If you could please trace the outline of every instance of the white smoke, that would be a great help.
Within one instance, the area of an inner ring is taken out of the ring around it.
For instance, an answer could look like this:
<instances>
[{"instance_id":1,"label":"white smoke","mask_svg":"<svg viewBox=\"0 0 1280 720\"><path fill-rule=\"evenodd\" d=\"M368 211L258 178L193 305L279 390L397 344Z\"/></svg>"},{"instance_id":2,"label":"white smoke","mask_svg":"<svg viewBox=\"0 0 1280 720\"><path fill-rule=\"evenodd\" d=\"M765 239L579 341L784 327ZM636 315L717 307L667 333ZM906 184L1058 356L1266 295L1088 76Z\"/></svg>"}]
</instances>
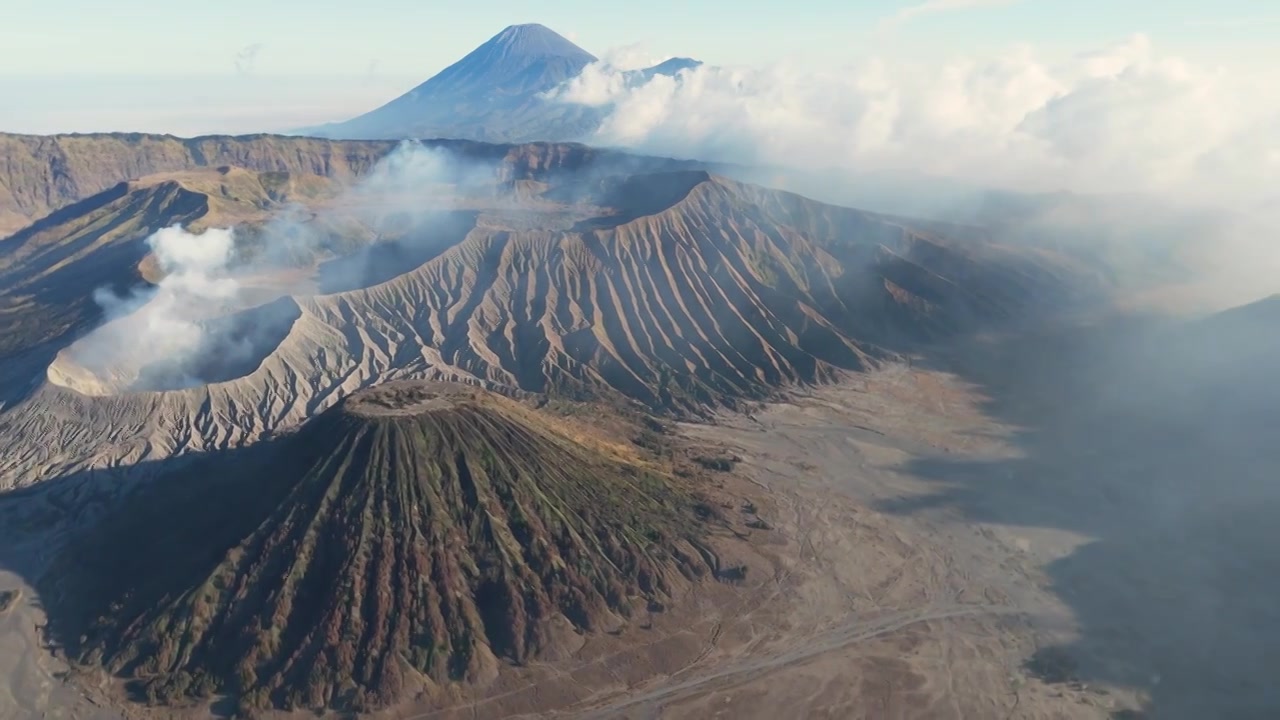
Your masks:
<instances>
[{"instance_id":1,"label":"white smoke","mask_svg":"<svg viewBox=\"0 0 1280 720\"><path fill-rule=\"evenodd\" d=\"M285 306L264 306L259 303L302 288L269 278L299 262L323 264L318 283L342 288L359 286L371 271L362 249L332 248L326 231L343 226L357 235L357 244L377 237L383 220L396 215L410 215L406 225L417 233L402 242L432 242L431 212L450 208L459 191L493 176L492 168L479 167L448 152L407 141L379 162L368 175L317 213L298 206L285 207L260 229L249 250L239 245L234 228L211 228L198 233L175 225L156 232L144 240L162 277L156 284L119 294L103 287L94 292L94 299L103 311L104 323L70 348L73 360L109 389L175 389L209 382L200 369L220 368L219 373L253 359L292 317ZM248 322L228 322L229 316L256 307L256 313ZM342 255L343 262L324 264L325 260ZM351 222L363 227L362 231L350 230Z\"/></svg>"},{"instance_id":2,"label":"white smoke","mask_svg":"<svg viewBox=\"0 0 1280 720\"><path fill-rule=\"evenodd\" d=\"M97 373L112 377L122 373L130 374L156 360L163 359L178 367L188 364L204 345L205 333L201 321L227 308L236 299L240 285L226 273L235 246L233 230L212 229L196 234L175 225L156 232L145 240L164 276L154 287L134 290L121 297L103 287L94 292L94 299L104 311L105 325L87 337L75 348L77 359Z\"/></svg>"},{"instance_id":3,"label":"white smoke","mask_svg":"<svg viewBox=\"0 0 1280 720\"><path fill-rule=\"evenodd\" d=\"M225 270L235 246L233 232L229 229L211 229L197 235L192 235L178 226L171 226L155 233L146 240L162 270L168 274L162 287L169 282L179 284L187 279L200 278L195 282L201 282L210 276Z\"/></svg>"},{"instance_id":4,"label":"white smoke","mask_svg":"<svg viewBox=\"0 0 1280 720\"><path fill-rule=\"evenodd\" d=\"M422 194L444 189L453 184L454 177L460 174L462 165L452 154L445 151L427 147L417 140L407 140L381 161L352 189L350 196L361 202L374 202L388 198L395 198L406 192Z\"/></svg>"}]
</instances>

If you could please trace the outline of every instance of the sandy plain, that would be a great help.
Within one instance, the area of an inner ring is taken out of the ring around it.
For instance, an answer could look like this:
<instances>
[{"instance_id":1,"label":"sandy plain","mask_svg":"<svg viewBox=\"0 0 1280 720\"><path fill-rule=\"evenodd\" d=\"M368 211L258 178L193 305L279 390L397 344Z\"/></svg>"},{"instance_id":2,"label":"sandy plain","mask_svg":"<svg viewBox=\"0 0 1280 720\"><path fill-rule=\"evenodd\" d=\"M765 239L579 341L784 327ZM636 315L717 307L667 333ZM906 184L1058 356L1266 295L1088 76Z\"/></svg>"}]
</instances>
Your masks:
<instances>
[{"instance_id":1,"label":"sandy plain","mask_svg":"<svg viewBox=\"0 0 1280 720\"><path fill-rule=\"evenodd\" d=\"M1080 641L1080 627L1047 570L1091 542L1088 534L1000 520L1018 516L1014 509L979 520L959 509L929 502L939 482L921 469L936 461L996 467L1019 460L1018 429L993 418L981 388L949 372L899 363L874 372L850 375L838 384L794 391L785 400L679 428L687 440L737 455L735 470L720 476L722 505L752 520L749 557L736 558L751 569L744 583L718 586L679 603L681 611L583 643L572 656L513 670L486 686L461 693L452 708L405 705L380 716L405 720L517 717L596 718L1082 718L1135 717L1145 698L1133 685L1095 680L1076 672L1076 659L1053 649ZM73 674L43 645L39 599L17 573L5 572L0 583L22 594L0 620L0 674L5 680L5 718L154 718L177 714L138 706L105 711L110 685L105 678ZM38 565L41 532L38 494L6 499L8 542L31 542L30 562ZM983 497L993 507L1020 499ZM218 711L218 704L183 716Z\"/></svg>"}]
</instances>

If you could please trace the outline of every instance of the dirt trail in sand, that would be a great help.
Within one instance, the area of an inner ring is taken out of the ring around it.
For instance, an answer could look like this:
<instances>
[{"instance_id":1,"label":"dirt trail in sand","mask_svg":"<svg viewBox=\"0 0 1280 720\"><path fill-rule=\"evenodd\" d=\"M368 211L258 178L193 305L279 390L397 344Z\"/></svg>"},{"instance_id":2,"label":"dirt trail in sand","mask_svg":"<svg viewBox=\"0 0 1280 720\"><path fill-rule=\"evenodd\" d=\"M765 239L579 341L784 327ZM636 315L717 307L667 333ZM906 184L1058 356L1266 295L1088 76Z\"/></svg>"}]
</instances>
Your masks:
<instances>
[{"instance_id":1,"label":"dirt trail in sand","mask_svg":"<svg viewBox=\"0 0 1280 720\"><path fill-rule=\"evenodd\" d=\"M122 716L98 706L84 689L63 679L68 667L45 648L41 632L45 619L34 590L19 576L7 570L0 570L0 592L15 591L19 594L8 610L0 612L0 717L14 720L39 719L44 720L118 720Z\"/></svg>"}]
</instances>

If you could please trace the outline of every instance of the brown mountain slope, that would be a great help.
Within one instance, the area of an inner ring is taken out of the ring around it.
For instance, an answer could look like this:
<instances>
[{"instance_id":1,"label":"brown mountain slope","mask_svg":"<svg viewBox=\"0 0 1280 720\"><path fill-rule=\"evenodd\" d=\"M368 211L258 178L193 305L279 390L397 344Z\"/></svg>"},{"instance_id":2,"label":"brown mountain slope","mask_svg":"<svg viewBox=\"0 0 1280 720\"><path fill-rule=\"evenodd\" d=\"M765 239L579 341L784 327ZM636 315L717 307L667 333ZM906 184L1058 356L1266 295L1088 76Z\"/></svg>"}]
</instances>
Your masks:
<instances>
[{"instance_id":1,"label":"brown mountain slope","mask_svg":"<svg viewBox=\"0 0 1280 720\"><path fill-rule=\"evenodd\" d=\"M240 168L225 167L150 176L121 184L49 215L0 242L0 359L96 323L101 313L93 298L97 290L110 289L119 294L146 281L154 282L160 277L143 239L162 228L180 225L195 233L211 227L264 223L282 204L293 201L316 202L333 195L337 184L323 176L249 172Z\"/></svg>"},{"instance_id":2,"label":"brown mountain slope","mask_svg":"<svg viewBox=\"0 0 1280 720\"><path fill-rule=\"evenodd\" d=\"M209 136L186 139L163 135L111 133L107 134L32 136L0 133L0 238L53 211L96 194L123 182L155 174L232 166L256 172L285 172L296 176L315 175L345 182L364 175L399 144L393 141L346 141L267 135L237 136ZM490 170L499 180L510 181L538 178L559 169L580 171L592 165L631 166L639 170L699 165L658 158L645 158L568 143L491 144L453 140L430 140L423 144L447 149Z\"/></svg>"},{"instance_id":3,"label":"brown mountain slope","mask_svg":"<svg viewBox=\"0 0 1280 720\"><path fill-rule=\"evenodd\" d=\"M118 183L159 173L182 171L205 167L234 166L254 171L320 175L346 181L367 171L395 145L390 142L342 142L266 136L181 138L141 134L104 134L37 136L0 134L0 233L11 232L48 213L108 189Z\"/></svg>"},{"instance_id":4,"label":"brown mountain slope","mask_svg":"<svg viewBox=\"0 0 1280 720\"><path fill-rule=\"evenodd\" d=\"M252 235L267 218L266 214L292 202L315 207L369 173L396 145L388 142L336 142L276 136L209 137L186 140L165 136L115 134L55 136L0 135L0 215L8 208L22 229L0 241L0 358L24 350L98 320L92 294L104 286L120 291L138 280L138 264L147 252L141 241L150 233L178 222L193 231L236 224L243 235ZM495 145L442 139L418 144L419 149L444 149L454 161L453 173L488 186L490 195L538 188L564 174L587 177L600 172L680 167L691 163L627 155L570 144ZM345 229L319 229L342 246L359 246L376 235L347 222ZM415 193L388 203L399 210L427 202L425 188L412 188ZM52 208L60 209L28 225L30 218ZM181 192L182 202L177 204L163 194ZM396 176L412 186L412 170ZM376 199L365 194L360 201L372 204ZM144 265L141 275L155 281Z\"/></svg>"},{"instance_id":5,"label":"brown mountain slope","mask_svg":"<svg viewBox=\"0 0 1280 720\"><path fill-rule=\"evenodd\" d=\"M758 396L783 383L824 381L840 368L859 369L882 353L880 345L959 332L1059 300L1071 271L1038 257L1027 258L996 248L952 244L877 215L834 207L697 173L643 177L680 198L664 209L632 218L628 211L587 221L568 231L532 231L518 228L478 227L465 240L419 268L381 285L320 299L307 310L325 324L362 338L353 348L375 366L414 356L488 381L533 391L589 392L614 389L652 406L697 412L701 406Z\"/></svg>"},{"instance_id":6,"label":"brown mountain slope","mask_svg":"<svg viewBox=\"0 0 1280 720\"><path fill-rule=\"evenodd\" d=\"M139 266L148 250L141 240L158 229L177 223L192 223L209 213L208 196L185 189L181 183L169 181L143 187L123 182L107 191L69 207L0 242L0 358L27 349L95 321L100 313L93 301L93 290L105 287L121 290L143 280Z\"/></svg>"},{"instance_id":7,"label":"brown mountain slope","mask_svg":"<svg viewBox=\"0 0 1280 720\"><path fill-rule=\"evenodd\" d=\"M0 476L7 487L39 481L57 471L236 446L287 429L363 387L402 377L460 380L525 391L587 396L622 395L662 411L702 415L715 406L765 396L781 385L831 380L840 370L857 370L906 343L942 338L1056 308L1078 288L1074 266L1052 256L992 246L976 238L955 241L883 216L831 206L694 172L628 176L653 192L627 192L619 207L601 208L599 198L587 198L578 206L495 197L498 206L455 218L471 225L430 239L429 253L407 252L408 264L331 295L302 295L264 310L284 309L284 325L248 348L234 347L241 360L204 378L200 357L228 355L237 333L206 338L198 354L174 358L140 356L146 367L88 352L95 335L65 347L49 366L27 368L34 389L0 414ZM181 384L150 385L155 378L187 378ZM29 443L34 437L59 438L53 445Z\"/></svg>"},{"instance_id":8,"label":"brown mountain slope","mask_svg":"<svg viewBox=\"0 0 1280 720\"><path fill-rule=\"evenodd\" d=\"M506 399L464 385L393 383L356 395L292 435L232 454L208 457L161 475L95 527L72 538L48 576L55 579L45 598L73 657L131 679L147 697L176 701L230 692L244 707L371 708L455 681L490 676L500 661L519 664L575 645L573 637L608 629L670 603L677 589L719 571L715 554L704 542L692 497L660 472L611 455L603 446L570 438L540 415Z\"/></svg>"}]
</instances>

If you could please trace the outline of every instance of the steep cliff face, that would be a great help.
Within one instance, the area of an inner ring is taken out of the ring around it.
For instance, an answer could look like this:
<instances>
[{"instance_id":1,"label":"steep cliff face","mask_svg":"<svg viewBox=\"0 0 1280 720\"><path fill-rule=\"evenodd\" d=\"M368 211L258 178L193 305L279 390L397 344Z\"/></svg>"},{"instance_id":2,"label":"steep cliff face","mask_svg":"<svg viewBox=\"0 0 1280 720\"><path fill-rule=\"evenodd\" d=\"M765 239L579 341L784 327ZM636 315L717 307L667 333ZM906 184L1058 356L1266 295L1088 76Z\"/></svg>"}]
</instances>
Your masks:
<instances>
[{"instance_id":1,"label":"steep cliff face","mask_svg":"<svg viewBox=\"0 0 1280 720\"><path fill-rule=\"evenodd\" d=\"M122 182L157 174L229 166L254 172L287 173L293 177L318 176L344 183L364 175L399 144L394 141L347 141L265 135L243 136L211 136L185 139L162 135L120 134L32 136L0 133L0 237L13 233L53 211L95 195ZM631 155L568 143L493 144L460 140L428 140L423 146L444 148L500 181L537 180L559 171L580 171L595 167L618 171L657 171L704 165L692 162Z\"/></svg>"},{"instance_id":2,"label":"steep cliff face","mask_svg":"<svg viewBox=\"0 0 1280 720\"><path fill-rule=\"evenodd\" d=\"M95 321L101 312L92 297L97 288L121 290L142 281L140 265L148 250L140 239L163 226L192 223L209 214L209 196L193 191L176 181L165 181L143 186L122 182L107 190L66 207L0 241L0 359L29 348Z\"/></svg>"},{"instance_id":3,"label":"steep cliff face","mask_svg":"<svg viewBox=\"0 0 1280 720\"><path fill-rule=\"evenodd\" d=\"M317 175L348 180L366 172L395 145L390 142L349 142L266 136L227 137L217 136L183 139L171 136L136 134L107 134L39 136L0 134L0 234L10 233L68 204L90 197L121 182L160 173L230 165L254 171Z\"/></svg>"}]
</instances>

